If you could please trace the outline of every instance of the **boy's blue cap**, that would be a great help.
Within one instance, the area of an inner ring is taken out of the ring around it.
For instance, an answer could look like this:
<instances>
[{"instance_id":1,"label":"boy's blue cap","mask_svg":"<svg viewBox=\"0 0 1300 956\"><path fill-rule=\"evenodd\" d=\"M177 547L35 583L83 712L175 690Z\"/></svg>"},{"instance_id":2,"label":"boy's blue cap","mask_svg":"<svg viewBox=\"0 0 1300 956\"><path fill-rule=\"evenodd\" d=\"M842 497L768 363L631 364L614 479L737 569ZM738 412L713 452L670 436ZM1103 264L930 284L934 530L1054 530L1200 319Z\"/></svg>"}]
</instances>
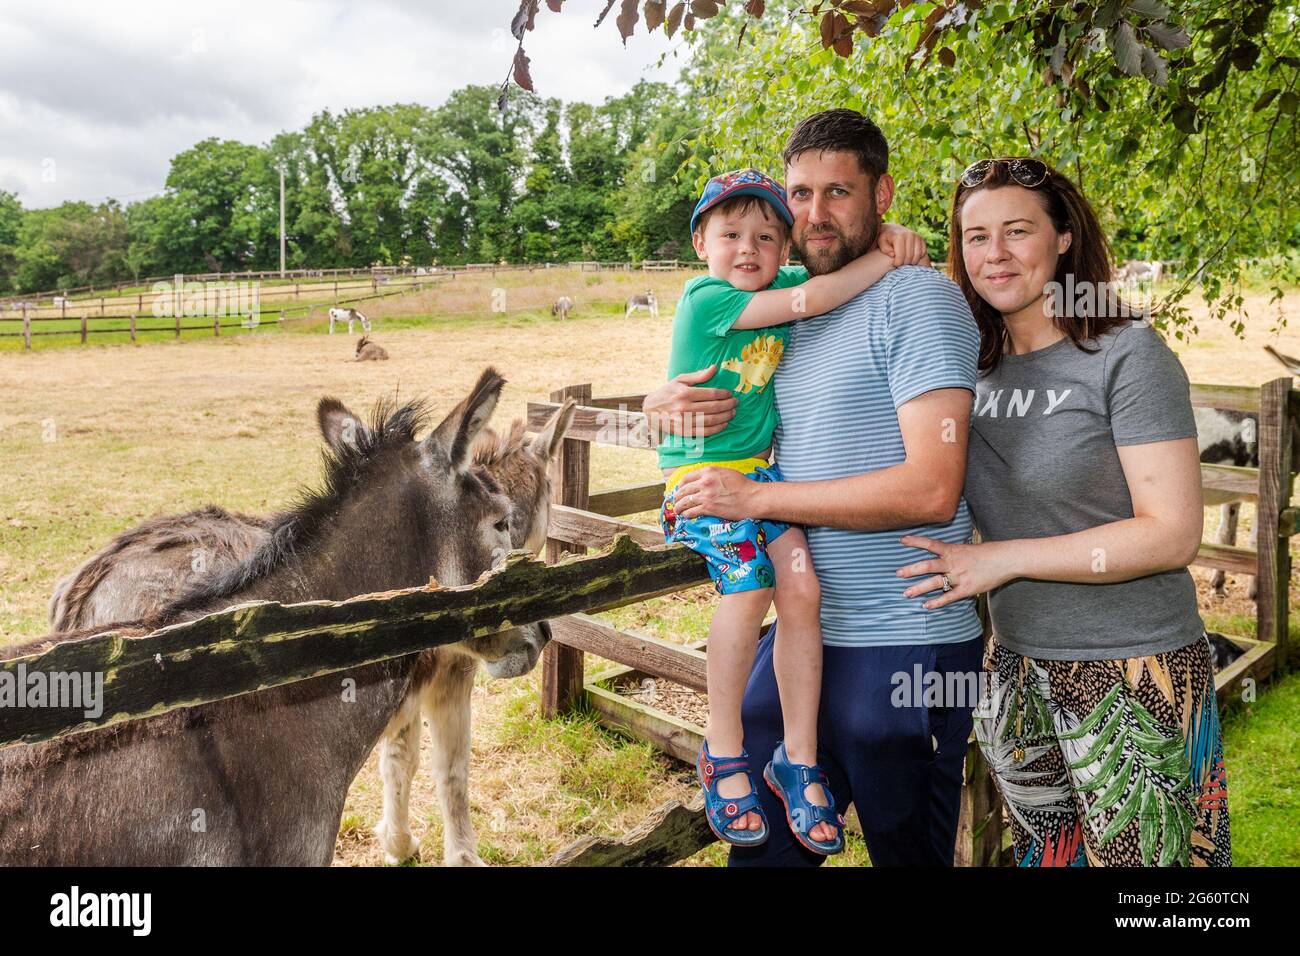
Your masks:
<instances>
[{"instance_id":1,"label":"boy's blue cap","mask_svg":"<svg viewBox=\"0 0 1300 956\"><path fill-rule=\"evenodd\" d=\"M738 195L751 195L767 200L775 209L788 226L793 227L794 221L788 206L785 191L780 184L757 170L751 168L731 172L714 177L708 182L693 212L690 224L691 233L695 231L698 220L703 213L725 200Z\"/></svg>"}]
</instances>

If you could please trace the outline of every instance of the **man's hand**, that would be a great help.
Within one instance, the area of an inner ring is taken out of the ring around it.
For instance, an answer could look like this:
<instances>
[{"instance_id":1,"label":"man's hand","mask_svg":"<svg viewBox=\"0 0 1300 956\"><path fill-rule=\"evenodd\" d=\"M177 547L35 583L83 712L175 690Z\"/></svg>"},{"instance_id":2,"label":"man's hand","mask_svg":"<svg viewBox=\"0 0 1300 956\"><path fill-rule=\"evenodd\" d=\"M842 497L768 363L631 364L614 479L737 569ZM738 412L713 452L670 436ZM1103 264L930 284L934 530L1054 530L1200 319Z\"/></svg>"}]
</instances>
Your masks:
<instances>
[{"instance_id":1,"label":"man's hand","mask_svg":"<svg viewBox=\"0 0 1300 956\"><path fill-rule=\"evenodd\" d=\"M676 514L685 518L704 516L718 517L730 521L762 516L754 512L753 497L760 484L733 469L713 466L695 470L684 477L675 488L674 509Z\"/></svg>"},{"instance_id":2,"label":"man's hand","mask_svg":"<svg viewBox=\"0 0 1300 956\"><path fill-rule=\"evenodd\" d=\"M719 433L734 416L737 400L733 392L727 389L697 387L699 383L706 381L716 373L716 364L705 369L677 376L646 396L643 406L651 432L657 438L669 433L685 437L706 437Z\"/></svg>"}]
</instances>

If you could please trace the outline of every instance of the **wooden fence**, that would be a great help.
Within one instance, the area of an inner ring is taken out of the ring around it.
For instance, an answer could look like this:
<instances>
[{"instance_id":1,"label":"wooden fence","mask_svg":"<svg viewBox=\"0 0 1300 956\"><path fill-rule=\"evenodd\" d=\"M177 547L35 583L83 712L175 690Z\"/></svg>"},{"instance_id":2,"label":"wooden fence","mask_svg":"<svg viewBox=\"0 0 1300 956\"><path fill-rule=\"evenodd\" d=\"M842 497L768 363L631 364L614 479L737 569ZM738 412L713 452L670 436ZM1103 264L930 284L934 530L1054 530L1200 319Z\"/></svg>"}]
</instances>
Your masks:
<instances>
[{"instance_id":1,"label":"wooden fence","mask_svg":"<svg viewBox=\"0 0 1300 956\"><path fill-rule=\"evenodd\" d=\"M679 759L693 763L702 737L702 728L654 706L630 700L603 685L607 679L653 677L702 692L706 689L706 650L616 629L590 614L686 589L709 581L703 560L680 545L664 546L660 530L619 517L657 509L662 498L660 481L592 493L589 485L591 442L651 450L654 446L638 395L593 399L590 385L573 385L552 393L548 403L529 403L530 428L539 429L567 397L580 402L566 440L553 465L553 508L545 566L518 553L476 585L456 588L430 587L291 605L256 601L140 636L112 632L0 662L0 673L17 686L25 673L103 673L102 717L87 719L82 711L48 707L7 709L0 731L0 747L44 740L278 686L542 620L550 620L554 639L542 656L542 709L550 717L585 701L606 724L654 744ZM1231 693L1244 676L1261 678L1285 667L1290 536L1296 532L1296 513L1289 503L1300 443L1300 394L1283 378L1257 389L1193 386L1195 404L1259 412L1260 469L1202 468L1207 486L1232 490L1257 500L1260 529L1258 551L1205 545L1197 563L1260 575L1259 630L1256 639L1234 638L1248 652L1215 678L1221 697ZM688 805L669 803L622 839L586 838L553 858L556 865L665 864L687 857L712 841L698 799ZM968 744L956 863L988 866L1002 861L1002 809L977 745ZM590 681L583 679L587 652L616 665ZM579 556L589 548L609 549L595 556Z\"/></svg>"},{"instance_id":2,"label":"wooden fence","mask_svg":"<svg viewBox=\"0 0 1300 956\"><path fill-rule=\"evenodd\" d=\"M204 288L202 292L203 307L199 314L191 316L189 306L169 305L170 316L153 316L151 305L147 312L143 293L137 296L136 311L120 314L106 314L102 298L99 315L91 315L88 310L68 316L66 302L58 308L58 314L37 314L24 305L20 316L0 316L0 329L7 323L21 323L21 331L0 332L0 338L22 336L25 350L30 350L32 337L80 335L80 344L86 344L89 335L126 334L133 343L141 333L170 333L179 341L182 331L201 330L220 336L223 329L255 329L261 324L263 316L274 315L276 324L310 318L313 311L322 308L321 303L290 306L275 305L276 296L269 296L260 291L256 297L256 307L244 311L224 309L221 291ZM419 292L430 285L454 276L421 276L405 282L376 277L360 285L340 286L336 280L333 284L333 296L329 301L336 305L345 305ZM301 291L319 294L330 289L328 282L314 285L283 287L284 297L298 300ZM78 322L78 328L34 329L33 324L67 322ZM127 327L92 328L92 322L128 322ZM371 290L369 294L339 298L339 292L349 293L358 290ZM150 319L170 318L165 324L146 324ZM182 291L177 298L188 301L189 294ZM194 324L193 319L204 319L201 323Z\"/></svg>"},{"instance_id":3,"label":"wooden fence","mask_svg":"<svg viewBox=\"0 0 1300 956\"><path fill-rule=\"evenodd\" d=\"M398 277L434 278L486 272L543 271L558 269L576 269L580 271L660 271L676 269L702 269L707 267L704 262L689 260L579 261L555 263L474 263L450 266L376 266L356 268L318 269L221 271L183 275L186 281L207 283L255 281L272 283L270 288L280 288L291 282L318 286L331 279L335 284ZM34 310L44 308L58 309L60 298L78 306L100 300L101 310L105 299L122 299L126 290L174 280L171 274L122 281L104 286L89 285L0 296L0 310L12 312L25 304Z\"/></svg>"},{"instance_id":4,"label":"wooden fence","mask_svg":"<svg viewBox=\"0 0 1300 956\"><path fill-rule=\"evenodd\" d=\"M1261 680L1285 666L1288 628L1289 543L1297 528L1297 511L1290 506L1293 476L1300 467L1300 391L1291 390L1291 379L1277 379L1259 388L1193 385L1193 404L1259 414L1260 468L1202 465L1203 485L1236 493L1257 503L1258 550L1203 544L1195 563L1260 577L1256 637L1228 635L1245 653L1215 677L1220 702L1225 706L1247 677ZM548 716L585 702L607 725L644 740L686 763L695 762L704 729L663 709L614 692L608 683L663 679L701 693L706 691L706 649L702 644L686 645L620 630L583 614L552 622L553 641L544 652L542 707ZM550 554L603 546L619 531L648 546L663 538L659 529L618 520L618 516L658 510L662 499L662 481L594 492L590 489L589 443L650 450L656 447L638 395L592 399L590 385L574 385L552 393L550 402L528 404L529 428L540 429L567 397L580 402L552 478L556 507L552 517ZM665 863L693 854L713 840L698 803L666 806L636 832L621 840L589 838L556 855L555 864ZM957 864L990 865L1002 862L1002 808L981 753L972 738L968 746L956 859ZM589 680L584 679L584 654L591 654L616 664Z\"/></svg>"},{"instance_id":5,"label":"wooden fence","mask_svg":"<svg viewBox=\"0 0 1300 956\"><path fill-rule=\"evenodd\" d=\"M35 674L103 674L102 716L88 720L80 708L6 707L0 730L0 747L36 742L254 692L564 615L605 610L671 592L699 581L705 574L700 558L680 547L645 548L623 537L602 554L548 566L519 551L475 585L450 588L433 586L359 596L342 602L316 601L288 605L254 601L144 635L111 631L81 640L38 646L36 653L0 662L0 672L12 686L26 686L21 678Z\"/></svg>"}]
</instances>

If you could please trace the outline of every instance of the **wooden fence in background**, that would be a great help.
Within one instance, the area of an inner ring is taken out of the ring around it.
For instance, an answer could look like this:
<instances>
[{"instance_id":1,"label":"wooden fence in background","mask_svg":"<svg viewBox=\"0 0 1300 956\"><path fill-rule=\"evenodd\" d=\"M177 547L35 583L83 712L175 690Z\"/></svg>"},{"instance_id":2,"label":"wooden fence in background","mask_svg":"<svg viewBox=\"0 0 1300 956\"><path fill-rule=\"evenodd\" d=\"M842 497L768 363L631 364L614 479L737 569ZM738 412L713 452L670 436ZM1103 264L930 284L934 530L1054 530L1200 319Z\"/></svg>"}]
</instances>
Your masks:
<instances>
[{"instance_id":1,"label":"wooden fence in background","mask_svg":"<svg viewBox=\"0 0 1300 956\"><path fill-rule=\"evenodd\" d=\"M693 260L643 260L639 261L577 261L558 263L474 263L451 266L377 266L358 268L273 270L221 271L183 275L186 282L227 282L256 281L270 283L269 288L279 288L291 282L303 283L307 280L318 280L310 284L319 285L328 280L335 282L366 281L377 278L410 277L428 278L447 277L464 274L573 269L580 271L662 271L666 269L704 269L707 264ZM58 308L57 299L69 299L74 306L108 298L122 299L126 290L149 286L158 282L171 282L175 276L165 275L122 281L109 285L89 285L0 296L0 311L14 312L26 304L33 309ZM48 300L49 306L40 305Z\"/></svg>"},{"instance_id":2,"label":"wooden fence in background","mask_svg":"<svg viewBox=\"0 0 1300 956\"><path fill-rule=\"evenodd\" d=\"M1294 472L1300 470L1300 391L1291 390L1291 379L1277 379L1259 388L1193 385L1193 404L1256 413L1259 417L1260 468L1202 465L1204 486L1231 491L1257 503L1258 550L1203 544L1195 563L1260 577L1256 637L1226 635L1245 652L1216 676L1217 693L1224 706L1247 678L1260 680L1285 667L1288 629L1289 543L1297 528L1297 512L1290 504ZM706 646L682 644L621 630L583 614L551 622L554 639L544 653L542 708L548 716L583 703L597 713L603 723L647 742L691 765L695 763L704 729L659 707L618 694L607 685L615 681L667 680L702 694L706 692ZM567 397L580 402L561 455L554 465L550 557L606 545L617 532L648 546L663 540L659 528L627 522L619 517L660 509L663 484L659 481L601 491L590 490L590 442L646 450L656 447L638 395L592 398L590 385L574 385L552 393L550 402L528 404L529 428L540 429ZM552 862L558 865L665 863L693 854L714 839L702 819L702 804L697 800L690 806L668 805L624 839L588 838L558 854ZM962 865L992 865L1002 862L1002 806L981 751L969 740L955 863ZM617 665L584 681L584 654L591 654Z\"/></svg>"},{"instance_id":3,"label":"wooden fence in background","mask_svg":"<svg viewBox=\"0 0 1300 956\"><path fill-rule=\"evenodd\" d=\"M67 303L58 309L58 314L36 315L24 305L20 316L0 316L0 329L7 323L21 323L21 331L0 332L0 338L22 336L25 350L30 350L32 337L80 335L80 344L86 344L89 335L126 334L133 343L138 335L150 333L170 333L179 341L182 331L196 330L209 331L219 337L223 329L253 330L262 324L264 315L276 316L271 322L278 324L311 318L311 312L328 307L319 303L288 306L274 304L276 297L258 293L256 305L244 311L222 309L219 291L204 288L202 295L203 308L201 314L189 315L190 308L167 304L171 315L153 316L152 305L146 311L143 293L137 297L137 311L119 314L105 314L102 299L100 314L67 315ZM335 305L352 305L361 302L420 292L434 284L455 275L412 278L408 281L391 281L377 277L361 285L340 286L336 280L333 284L333 297L327 301ZM306 286L294 285L291 294L296 301L303 290L316 294L331 289L328 283ZM32 324L78 322L78 328L34 329ZM127 327L92 328L93 322L110 323L128 322ZM371 290L369 294L338 298L339 292L349 293L358 290ZM161 319L169 319L165 324L147 324ZM288 286L282 287L286 300L290 294ZM180 299L189 298L182 291Z\"/></svg>"}]
</instances>

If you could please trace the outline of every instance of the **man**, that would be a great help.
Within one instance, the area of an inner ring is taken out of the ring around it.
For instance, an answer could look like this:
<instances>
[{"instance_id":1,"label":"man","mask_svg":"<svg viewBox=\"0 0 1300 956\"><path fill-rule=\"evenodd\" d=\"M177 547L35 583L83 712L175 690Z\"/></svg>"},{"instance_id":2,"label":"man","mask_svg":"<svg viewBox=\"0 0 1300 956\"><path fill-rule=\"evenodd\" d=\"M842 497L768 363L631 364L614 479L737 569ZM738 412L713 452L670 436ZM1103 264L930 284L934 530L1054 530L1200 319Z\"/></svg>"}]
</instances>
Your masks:
<instances>
[{"instance_id":1,"label":"man","mask_svg":"<svg viewBox=\"0 0 1300 956\"><path fill-rule=\"evenodd\" d=\"M961 496L979 342L978 331L960 289L932 268L902 267L839 309L795 323L776 376L777 456L787 481L761 485L730 469L703 468L684 479L677 494L679 515L765 518L806 525L813 567L821 583L825 653L819 722L820 758L840 811L854 803L874 865L950 865L953 857L963 768L974 700L945 700L932 706L915 706L913 693L895 693L920 675L979 672L982 630L971 599L930 610L902 593L913 583L896 575L897 568L931 556L898 542L905 533L961 543L971 538L971 517ZM809 116L794 129L784 151L786 186L794 222L792 241L811 275L832 272L871 248L894 195L886 140L877 126L858 112L838 108ZM713 435L729 421L736 400L727 390L692 387L712 377L711 368L678 377L646 397L644 408L655 427L683 434ZM780 739L782 720L773 667L774 627L760 642L743 707L745 742L756 780ZM818 865L823 858L800 847L786 827L774 826L765 845L731 849L730 865ZM777 796L758 787L768 818L783 819L784 809ZM813 802L825 802L816 784L805 791Z\"/></svg>"}]
</instances>

